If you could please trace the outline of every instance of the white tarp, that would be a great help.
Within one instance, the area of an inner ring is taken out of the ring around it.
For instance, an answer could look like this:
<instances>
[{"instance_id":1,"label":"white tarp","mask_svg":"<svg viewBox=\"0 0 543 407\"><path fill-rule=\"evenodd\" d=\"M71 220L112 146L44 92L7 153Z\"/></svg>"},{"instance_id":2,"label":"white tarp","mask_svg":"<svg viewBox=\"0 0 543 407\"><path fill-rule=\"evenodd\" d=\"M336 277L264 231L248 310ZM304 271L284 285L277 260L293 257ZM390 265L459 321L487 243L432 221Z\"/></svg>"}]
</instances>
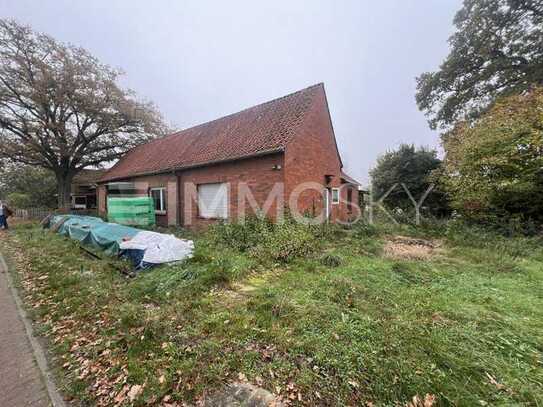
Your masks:
<instances>
[{"instance_id":1,"label":"white tarp","mask_svg":"<svg viewBox=\"0 0 543 407\"><path fill-rule=\"evenodd\" d=\"M129 240L125 241L120 244L120 249L125 250L132 249L144 251L144 256L142 261L146 263L158 264L167 263L183 260L191 257L194 249L194 244L191 240L179 239L172 235L168 235L149 231L141 231Z\"/></svg>"}]
</instances>

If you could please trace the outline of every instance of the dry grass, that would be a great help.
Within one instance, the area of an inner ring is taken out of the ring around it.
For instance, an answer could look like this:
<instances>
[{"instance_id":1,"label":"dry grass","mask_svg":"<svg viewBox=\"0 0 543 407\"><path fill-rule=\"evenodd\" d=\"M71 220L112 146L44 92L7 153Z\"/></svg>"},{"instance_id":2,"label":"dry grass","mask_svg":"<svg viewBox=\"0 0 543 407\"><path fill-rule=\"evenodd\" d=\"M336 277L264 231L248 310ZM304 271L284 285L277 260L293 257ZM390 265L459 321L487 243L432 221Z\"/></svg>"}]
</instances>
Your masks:
<instances>
[{"instance_id":1,"label":"dry grass","mask_svg":"<svg viewBox=\"0 0 543 407\"><path fill-rule=\"evenodd\" d=\"M440 253L440 242L416 238L402 236L394 236L386 240L383 250L384 250L384 256L391 259L400 260L427 260L435 256Z\"/></svg>"}]
</instances>

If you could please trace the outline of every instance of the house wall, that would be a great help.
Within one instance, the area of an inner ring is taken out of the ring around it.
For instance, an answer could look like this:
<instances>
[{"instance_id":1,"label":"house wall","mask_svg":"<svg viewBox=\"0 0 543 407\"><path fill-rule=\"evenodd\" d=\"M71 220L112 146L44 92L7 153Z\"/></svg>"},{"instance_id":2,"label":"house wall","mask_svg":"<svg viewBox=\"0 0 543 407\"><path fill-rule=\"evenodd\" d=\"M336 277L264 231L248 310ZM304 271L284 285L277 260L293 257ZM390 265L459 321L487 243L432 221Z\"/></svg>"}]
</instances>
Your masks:
<instances>
[{"instance_id":1,"label":"house wall","mask_svg":"<svg viewBox=\"0 0 543 407\"><path fill-rule=\"evenodd\" d=\"M156 221L157 225L162 226L177 225L178 201L176 198L177 192L177 177L172 174L163 174L159 175L154 175L130 178L121 180L123 182L134 182L136 189L135 196L148 196L151 188L166 188L166 203L167 209L166 214L156 214ZM101 216L107 216L107 191L105 185L102 184L97 187L98 195L98 209Z\"/></svg>"},{"instance_id":2,"label":"house wall","mask_svg":"<svg viewBox=\"0 0 543 407\"><path fill-rule=\"evenodd\" d=\"M198 215L197 188L198 184L215 183L229 183L229 219L236 219L239 213L239 202L240 198L246 215L255 213L249 201L239 194L241 184L246 185L259 209L263 207L270 193L277 183L283 185L283 170L273 169L277 165L283 167L283 153L278 153L231 162L181 171L176 174L145 176L119 180L125 182L135 182L138 195L148 195L150 188L165 187L167 199L167 215L156 215L157 224L162 226L171 225L182 225L189 228L199 229L214 223L217 219L204 219ZM104 185L99 186L99 210L102 215L107 213L106 200L107 193ZM272 218L277 212L277 200L273 200L269 210L269 214Z\"/></svg>"},{"instance_id":3,"label":"house wall","mask_svg":"<svg viewBox=\"0 0 543 407\"><path fill-rule=\"evenodd\" d=\"M303 183L315 183L315 189L307 190L301 193L297 202L300 213L306 212L315 216L322 215L324 208L324 188L338 188L342 187L341 178L341 161L336 147L334 134L326 100L324 93L320 93L316 98L311 109L307 114L312 115L304 120L306 124L297 135L287 146L285 154L285 176L286 190L289 197ZM350 216L348 211L347 198L347 188L340 189L341 198L340 203L331 205L330 221L348 220ZM326 183L326 175L331 175L330 182Z\"/></svg>"},{"instance_id":4,"label":"house wall","mask_svg":"<svg viewBox=\"0 0 543 407\"><path fill-rule=\"evenodd\" d=\"M204 219L199 215L197 202L195 198L198 184L215 183L229 183L228 197L229 203L229 219L235 219L244 211L246 215L255 213L242 189L240 195L240 187L246 186L254 198L254 202L261 210L277 183L282 186L284 177L283 170L274 169L275 165L284 166L283 153L245 159L217 165L192 169L184 171L180 174L182 222L187 227L199 229L217 221L212 219ZM270 199L271 205L267 214L273 219L277 213L278 204L277 200Z\"/></svg>"},{"instance_id":5,"label":"house wall","mask_svg":"<svg viewBox=\"0 0 543 407\"><path fill-rule=\"evenodd\" d=\"M360 192L357 185L347 184L349 183L343 183L342 186L341 194L343 205L341 208L340 219L346 221L352 221L358 219L362 214L362 210L360 206ZM351 201L349 201L349 194L348 190L351 190Z\"/></svg>"},{"instance_id":6,"label":"house wall","mask_svg":"<svg viewBox=\"0 0 543 407\"><path fill-rule=\"evenodd\" d=\"M87 209L92 209L96 208L97 204L97 190L94 184L78 184L72 183L71 188L71 194L72 198L75 197L85 196L86 198Z\"/></svg>"},{"instance_id":7,"label":"house wall","mask_svg":"<svg viewBox=\"0 0 543 407\"><path fill-rule=\"evenodd\" d=\"M167 209L166 214L156 214L156 224L159 226L173 226L177 224L177 199L175 199L175 194L171 197L172 184L177 185L177 179L175 175L171 174L159 174L161 175L144 176L131 179L135 184L137 194L143 196L148 196L151 188L166 188L166 205Z\"/></svg>"},{"instance_id":8,"label":"house wall","mask_svg":"<svg viewBox=\"0 0 543 407\"><path fill-rule=\"evenodd\" d=\"M103 184L97 186L97 190L98 212L100 216L105 216L107 213L107 207L106 203L107 197L107 193L106 186Z\"/></svg>"}]
</instances>

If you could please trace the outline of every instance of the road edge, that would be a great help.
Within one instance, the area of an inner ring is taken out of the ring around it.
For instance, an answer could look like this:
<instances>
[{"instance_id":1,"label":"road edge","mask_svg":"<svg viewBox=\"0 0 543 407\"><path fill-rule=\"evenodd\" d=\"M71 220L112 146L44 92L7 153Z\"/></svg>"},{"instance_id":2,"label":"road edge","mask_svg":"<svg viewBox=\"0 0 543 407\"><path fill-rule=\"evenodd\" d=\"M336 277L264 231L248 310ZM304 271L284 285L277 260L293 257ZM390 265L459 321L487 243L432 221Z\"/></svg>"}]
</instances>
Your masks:
<instances>
[{"instance_id":1,"label":"road edge","mask_svg":"<svg viewBox=\"0 0 543 407\"><path fill-rule=\"evenodd\" d=\"M24 325L27 338L31 346L33 354L49 397L50 401L54 407L66 407L66 403L58 390L48 364L45 351L34 334L32 323L25 309L14 282L13 278L3 255L0 252L0 268L3 268L7 277L9 288L15 302L17 311L20 319Z\"/></svg>"}]
</instances>

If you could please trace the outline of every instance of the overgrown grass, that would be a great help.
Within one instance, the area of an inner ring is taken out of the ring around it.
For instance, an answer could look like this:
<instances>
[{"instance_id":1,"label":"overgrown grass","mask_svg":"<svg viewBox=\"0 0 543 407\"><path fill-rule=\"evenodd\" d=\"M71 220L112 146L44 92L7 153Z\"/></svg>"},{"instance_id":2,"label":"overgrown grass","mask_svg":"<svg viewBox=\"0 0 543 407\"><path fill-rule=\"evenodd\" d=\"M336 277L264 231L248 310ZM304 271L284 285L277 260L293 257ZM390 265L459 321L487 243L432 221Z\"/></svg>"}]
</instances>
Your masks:
<instances>
[{"instance_id":1,"label":"overgrown grass","mask_svg":"<svg viewBox=\"0 0 543 407\"><path fill-rule=\"evenodd\" d=\"M305 227L288 223L278 226L254 220L247 226L222 225L196 238L196 254L190 261L145 272L130 280L120 275L109 262L87 258L73 242L33 227L16 229L2 241L2 251L17 260L27 299L51 344L68 393L77 399L93 402L110 400L132 385L144 385L143 392L134 399L135 405L154 404L163 399L192 402L232 381L242 377L277 394L293 404L321 405L406 404L414 395L435 394L439 405L541 405L543 399L543 251L541 238L507 239L481 231L450 227L426 232L412 227L384 229L360 225L353 229ZM380 249L387 235L395 233L442 238L444 247L438 255L423 262L383 258Z\"/></svg>"}]
</instances>

